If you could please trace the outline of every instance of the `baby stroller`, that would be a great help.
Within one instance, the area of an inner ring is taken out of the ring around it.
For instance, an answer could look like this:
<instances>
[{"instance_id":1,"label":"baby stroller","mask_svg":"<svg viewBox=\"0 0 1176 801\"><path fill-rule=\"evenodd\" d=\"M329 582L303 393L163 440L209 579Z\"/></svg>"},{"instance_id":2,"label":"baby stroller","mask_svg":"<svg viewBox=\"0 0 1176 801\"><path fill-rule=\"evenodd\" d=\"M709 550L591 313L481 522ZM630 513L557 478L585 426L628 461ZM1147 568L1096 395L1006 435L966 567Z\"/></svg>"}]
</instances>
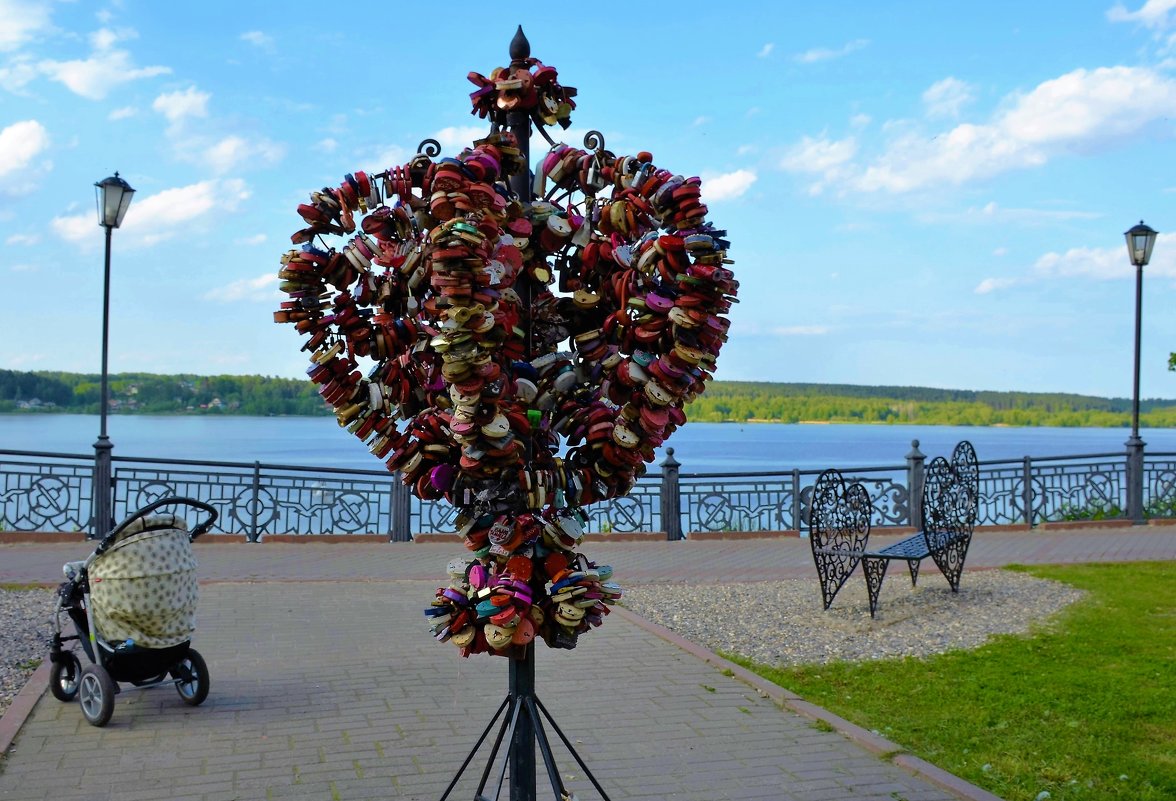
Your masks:
<instances>
[{"instance_id":1,"label":"baby stroller","mask_svg":"<svg viewBox=\"0 0 1176 801\"><path fill-rule=\"evenodd\" d=\"M94 726L103 727L111 718L119 681L143 688L171 682L184 702L195 707L206 699L210 685L209 671L201 655L190 646L197 598L196 563L190 543L209 530L219 515L211 506L192 499L175 497L148 504L113 529L86 560L66 563L63 568L67 580L59 588L50 643L51 676L50 689L54 697L66 703L78 697L84 718ZM170 504L192 506L209 516L189 532L185 521L175 514L150 514ZM78 640L91 663L83 669L75 650L64 650L63 643ZM62 636L62 612L72 620L77 634Z\"/></svg>"}]
</instances>

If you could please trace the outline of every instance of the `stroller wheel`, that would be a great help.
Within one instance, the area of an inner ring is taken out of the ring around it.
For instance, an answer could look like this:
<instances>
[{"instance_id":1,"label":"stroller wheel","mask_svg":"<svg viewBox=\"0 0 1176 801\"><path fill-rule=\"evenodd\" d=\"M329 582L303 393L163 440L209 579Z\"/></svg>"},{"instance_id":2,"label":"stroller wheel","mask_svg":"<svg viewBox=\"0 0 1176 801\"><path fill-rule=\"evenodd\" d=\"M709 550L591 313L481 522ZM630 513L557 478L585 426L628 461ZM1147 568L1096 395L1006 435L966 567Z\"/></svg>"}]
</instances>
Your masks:
<instances>
[{"instance_id":1,"label":"stroller wheel","mask_svg":"<svg viewBox=\"0 0 1176 801\"><path fill-rule=\"evenodd\" d=\"M78 685L77 695L85 719L92 725L98 727L105 726L113 712L116 687L108 672L101 665L91 664L83 669Z\"/></svg>"},{"instance_id":2,"label":"stroller wheel","mask_svg":"<svg viewBox=\"0 0 1176 801\"><path fill-rule=\"evenodd\" d=\"M81 669L80 663L74 652L62 652L61 660L53 663L50 681L50 691L54 697L63 702L70 702L77 696Z\"/></svg>"},{"instance_id":3,"label":"stroller wheel","mask_svg":"<svg viewBox=\"0 0 1176 801\"><path fill-rule=\"evenodd\" d=\"M210 677L206 663L198 651L190 648L187 655L170 671L176 682L177 692L183 701L190 706L198 706L206 700L210 689Z\"/></svg>"}]
</instances>

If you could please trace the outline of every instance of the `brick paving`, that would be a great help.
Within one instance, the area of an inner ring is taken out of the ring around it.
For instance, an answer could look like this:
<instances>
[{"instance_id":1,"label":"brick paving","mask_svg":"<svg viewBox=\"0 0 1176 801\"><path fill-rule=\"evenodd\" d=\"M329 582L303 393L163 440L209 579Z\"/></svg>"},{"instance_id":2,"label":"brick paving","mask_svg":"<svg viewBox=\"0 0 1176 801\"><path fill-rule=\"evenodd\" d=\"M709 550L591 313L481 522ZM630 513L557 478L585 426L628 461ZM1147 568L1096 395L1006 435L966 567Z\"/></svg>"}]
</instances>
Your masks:
<instances>
[{"instance_id":1,"label":"brick paving","mask_svg":"<svg viewBox=\"0 0 1176 801\"><path fill-rule=\"evenodd\" d=\"M28 718L0 775L0 799L120 799L124 801L264 799L437 799L505 694L507 662L491 656L461 660L452 646L436 644L427 635L420 610L435 584L403 581L341 582L216 583L203 586L196 645L209 663L213 690L203 706L189 709L169 687L121 691L109 726L97 730L84 722L76 703L63 704L45 694ZM536 681L539 694L612 799L861 799L929 801L954 797L834 732L823 730L621 615L614 615L571 653L539 649ZM584 800L597 795L558 743L555 756L567 784ZM453 797L471 799L484 758L478 758Z\"/></svg>"},{"instance_id":2,"label":"brick paving","mask_svg":"<svg viewBox=\"0 0 1176 801\"><path fill-rule=\"evenodd\" d=\"M457 545L416 543L198 544L202 590L196 645L209 663L213 690L203 707L188 708L169 687L122 690L107 728L90 728L75 703L61 704L47 694L37 702L0 767L0 800L19 801L47 799L158 801L437 799L506 693L506 660L484 656L462 660L453 647L432 642L420 613ZM993 797L909 756L885 759L890 744L738 671L729 676L714 656L620 611L571 652L537 650L537 691L612 799L831 801L844 798L919 801ZM751 580L814 575L807 541L787 538L730 542L585 543L589 557L615 565L621 583L671 579L699 581ZM980 532L973 542L968 569L1019 563L1176 559L1176 526L1064 532ZM64 560L85 556L85 543L0 545L0 582L54 581ZM582 801L598 797L558 742L555 755L566 782ZM452 798L471 799L485 755L480 753ZM835 731L796 711L833 722Z\"/></svg>"},{"instance_id":3,"label":"brick paving","mask_svg":"<svg viewBox=\"0 0 1176 801\"><path fill-rule=\"evenodd\" d=\"M457 541L396 543L340 538L338 542L252 543L223 537L197 540L201 581L439 580L450 557L463 551ZM808 541L794 536L738 540L617 542L585 541L580 550L599 563L613 564L621 585L669 580L728 582L810 577L815 575ZM1120 561L1176 560L1176 525L1120 527L1025 532L978 530L967 555L966 569L992 568L1015 563L1031 564ZM0 543L0 582L57 582L63 562L84 557L92 547L80 541L72 543ZM890 539L876 530L871 536L871 545L884 546Z\"/></svg>"}]
</instances>

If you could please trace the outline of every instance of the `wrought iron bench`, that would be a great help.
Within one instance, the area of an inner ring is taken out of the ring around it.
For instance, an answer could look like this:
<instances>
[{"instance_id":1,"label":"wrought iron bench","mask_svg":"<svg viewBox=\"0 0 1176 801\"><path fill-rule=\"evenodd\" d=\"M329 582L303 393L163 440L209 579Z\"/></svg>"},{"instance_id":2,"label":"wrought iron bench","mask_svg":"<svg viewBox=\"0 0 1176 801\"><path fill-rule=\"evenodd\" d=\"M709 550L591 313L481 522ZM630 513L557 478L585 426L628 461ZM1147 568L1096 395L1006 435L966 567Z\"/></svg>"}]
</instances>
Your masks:
<instances>
[{"instance_id":1,"label":"wrought iron bench","mask_svg":"<svg viewBox=\"0 0 1176 801\"><path fill-rule=\"evenodd\" d=\"M810 543L820 581L824 608L829 608L838 592L861 561L866 580L872 618L876 612L881 585L890 561L901 560L907 563L913 585L917 582L919 567L923 559L930 557L946 578L953 592L957 592L966 555L976 522L979 472L975 451L969 442L963 440L955 448L951 462L938 456L928 465L920 501L923 525L922 530L896 543L877 550L868 549L872 505L868 493L860 483L847 484L838 470L827 470L818 478L813 494L810 522Z\"/></svg>"}]
</instances>

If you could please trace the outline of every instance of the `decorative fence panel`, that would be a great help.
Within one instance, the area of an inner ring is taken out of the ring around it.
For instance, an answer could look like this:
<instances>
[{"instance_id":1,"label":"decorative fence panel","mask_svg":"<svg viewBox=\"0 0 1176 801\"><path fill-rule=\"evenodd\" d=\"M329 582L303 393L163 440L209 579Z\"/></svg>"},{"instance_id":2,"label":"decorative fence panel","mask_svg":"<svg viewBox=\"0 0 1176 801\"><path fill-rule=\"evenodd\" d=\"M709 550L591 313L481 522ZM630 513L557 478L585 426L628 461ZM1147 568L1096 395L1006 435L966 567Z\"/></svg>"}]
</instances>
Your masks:
<instances>
[{"instance_id":1,"label":"decorative fence panel","mask_svg":"<svg viewBox=\"0 0 1176 801\"><path fill-rule=\"evenodd\" d=\"M680 490L684 530L694 532L807 530L812 491L819 471L793 471L789 473L681 473ZM910 521L909 491L906 485L906 468L902 467L857 468L846 480L862 482L870 494L875 509L870 523L874 526L908 525Z\"/></svg>"},{"instance_id":2,"label":"decorative fence panel","mask_svg":"<svg viewBox=\"0 0 1176 801\"><path fill-rule=\"evenodd\" d=\"M0 451L0 530L43 531L88 531L92 512L93 459L83 456L12 451Z\"/></svg>"},{"instance_id":3,"label":"decorative fence panel","mask_svg":"<svg viewBox=\"0 0 1176 801\"><path fill-rule=\"evenodd\" d=\"M1148 517L1165 518L1176 518L1176 454L1159 453L1145 458L1143 474L1143 489L1145 508L1145 513Z\"/></svg>"},{"instance_id":4,"label":"decorative fence panel","mask_svg":"<svg viewBox=\"0 0 1176 801\"><path fill-rule=\"evenodd\" d=\"M220 511L217 530L256 540L275 535L335 535L376 534L394 540L410 540L416 533L453 531L457 510L446 501L419 501L395 477L385 472L293 466L114 457L114 514L116 521L164 495L175 494L207 502ZM692 532L806 530L812 488L820 471L761 473L681 473L670 452L660 471L641 478L628 496L589 506L590 530L621 533L656 531L673 538ZM1055 522L1065 520L1126 518L1129 461L1121 453L980 462L979 525ZM0 450L0 530L92 532L93 456ZM917 525L917 497L926 458L915 449L904 466L850 468L843 471L850 480L862 482L874 500L873 527ZM1143 505L1146 517L1176 519L1176 453L1145 454L1142 477Z\"/></svg>"},{"instance_id":5,"label":"decorative fence panel","mask_svg":"<svg viewBox=\"0 0 1176 801\"><path fill-rule=\"evenodd\" d=\"M1035 460L1032 466L1032 524L1090 517L1123 518L1127 506L1126 491L1126 461L1120 456L1109 454Z\"/></svg>"},{"instance_id":6,"label":"decorative fence panel","mask_svg":"<svg viewBox=\"0 0 1176 801\"><path fill-rule=\"evenodd\" d=\"M393 512L394 476L381 472L333 470L329 472L281 466L209 463L204 470L185 470L163 465L156 467L117 467L114 474L116 520L165 495L177 495L205 501L221 513L215 528L223 532L244 533L253 542L266 535L311 533L332 535L381 534L394 539Z\"/></svg>"}]
</instances>

